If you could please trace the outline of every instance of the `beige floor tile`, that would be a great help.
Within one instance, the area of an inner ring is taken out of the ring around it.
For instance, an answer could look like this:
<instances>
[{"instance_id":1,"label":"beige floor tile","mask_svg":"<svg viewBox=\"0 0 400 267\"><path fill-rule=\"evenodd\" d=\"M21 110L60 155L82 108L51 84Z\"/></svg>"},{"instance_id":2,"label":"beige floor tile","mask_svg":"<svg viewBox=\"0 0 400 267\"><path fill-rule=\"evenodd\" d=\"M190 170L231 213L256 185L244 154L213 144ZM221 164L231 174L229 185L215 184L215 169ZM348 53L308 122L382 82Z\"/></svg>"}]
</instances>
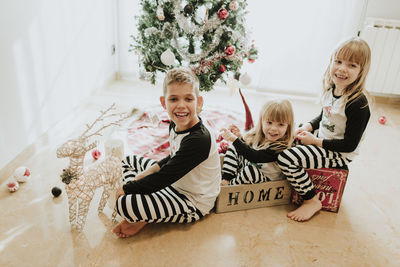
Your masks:
<instances>
[{"instance_id":1,"label":"beige floor tile","mask_svg":"<svg viewBox=\"0 0 400 267\"><path fill-rule=\"evenodd\" d=\"M70 230L68 218L68 204L65 192L58 198L53 198L50 191L53 186L63 187L59 174L68 161L55 158L55 149L65 140L78 134L85 123L96 117L99 110L116 101L120 110L158 105L158 96L161 91L145 83L117 81L108 88L98 92L53 128L25 152L29 157L19 157L1 173L11 173L12 166L25 165L31 170L32 176L17 192L11 194L5 189L6 177L0 180L0 266L301 266L400 266L400 208L399 204L400 188L400 167L398 153L400 149L400 107L398 102L379 101L375 104L369 127L358 158L350 165L350 173L339 213L320 212L312 220L302 223L294 222L286 218L286 213L293 209L293 205L286 205L220 214L213 213L196 223L188 225L170 224L150 224L134 237L121 240L112 234L111 210L107 205L103 213L96 213L100 194L98 190L90 207L86 226L81 234ZM244 108L238 95L229 96L227 88L205 94L205 108L213 107L236 112L243 116ZM290 96L295 110L296 121L306 121L317 115L320 109L315 99ZM260 104L277 95L257 94L245 90L245 96L256 118ZM382 114L388 118L386 125L380 125L377 120Z\"/></svg>"}]
</instances>

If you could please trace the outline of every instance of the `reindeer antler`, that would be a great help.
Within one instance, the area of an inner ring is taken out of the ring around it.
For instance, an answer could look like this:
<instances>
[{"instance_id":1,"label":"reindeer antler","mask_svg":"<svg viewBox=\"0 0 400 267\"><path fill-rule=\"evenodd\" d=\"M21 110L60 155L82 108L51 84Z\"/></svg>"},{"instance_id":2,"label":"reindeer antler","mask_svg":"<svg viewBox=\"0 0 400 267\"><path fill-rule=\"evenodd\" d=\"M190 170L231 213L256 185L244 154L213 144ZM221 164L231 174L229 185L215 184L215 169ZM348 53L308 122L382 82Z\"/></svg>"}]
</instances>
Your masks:
<instances>
[{"instance_id":1,"label":"reindeer antler","mask_svg":"<svg viewBox=\"0 0 400 267\"><path fill-rule=\"evenodd\" d=\"M86 124L87 129L80 135L80 138L82 138L86 139L92 136L97 135L101 135L100 132L104 129L110 126L115 125L120 125L121 122L134 114L137 110L138 109L134 109L129 113L117 113L106 115L109 111L114 109L115 107L115 103L113 103L109 108L104 111L101 111L101 113L99 117L91 124ZM120 116L120 119L117 120L104 125L96 131L90 135L86 135L89 131L89 130L93 128L95 124L99 122L104 120L106 118L113 117L115 116Z\"/></svg>"}]
</instances>

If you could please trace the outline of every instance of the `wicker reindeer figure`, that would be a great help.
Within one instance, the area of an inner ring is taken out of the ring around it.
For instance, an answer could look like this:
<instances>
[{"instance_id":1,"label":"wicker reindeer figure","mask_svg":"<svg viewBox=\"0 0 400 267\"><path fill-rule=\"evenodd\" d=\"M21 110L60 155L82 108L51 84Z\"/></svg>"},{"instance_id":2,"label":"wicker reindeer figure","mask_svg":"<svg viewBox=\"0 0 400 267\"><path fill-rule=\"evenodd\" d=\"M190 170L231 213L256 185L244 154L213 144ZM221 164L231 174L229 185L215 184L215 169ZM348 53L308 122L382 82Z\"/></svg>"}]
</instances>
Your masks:
<instances>
[{"instance_id":1,"label":"wicker reindeer figure","mask_svg":"<svg viewBox=\"0 0 400 267\"><path fill-rule=\"evenodd\" d=\"M69 210L69 218L72 228L81 231L84 227L90 203L94 195L96 189L102 187L104 188L98 209L99 213L103 210L108 199L113 190L119 186L122 179L122 171L120 155L114 151L99 163L85 169L84 164L85 154L97 146L97 141L88 144L89 138L96 135L101 135L100 131L112 125L117 125L128 116L117 114L106 115L110 110L114 108L114 103L105 111L101 111L101 115L90 125L86 125L87 127L83 134L76 139L69 140L57 149L57 157L60 158L70 157L70 162L68 168L63 170L61 175L62 181L66 184L65 188L68 196ZM119 119L103 126L98 130L91 134L89 132L95 124L111 116L119 116ZM116 213L115 208L111 218L115 220Z\"/></svg>"}]
</instances>

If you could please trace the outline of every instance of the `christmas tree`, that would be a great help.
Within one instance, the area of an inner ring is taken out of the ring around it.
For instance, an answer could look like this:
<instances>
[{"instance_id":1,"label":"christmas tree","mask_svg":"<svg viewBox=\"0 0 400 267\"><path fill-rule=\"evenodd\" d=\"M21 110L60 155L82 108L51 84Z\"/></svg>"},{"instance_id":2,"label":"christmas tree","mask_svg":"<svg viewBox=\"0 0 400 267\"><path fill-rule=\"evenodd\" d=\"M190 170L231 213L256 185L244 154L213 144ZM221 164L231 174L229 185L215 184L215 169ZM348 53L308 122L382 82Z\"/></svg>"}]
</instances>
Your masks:
<instances>
[{"instance_id":1,"label":"christmas tree","mask_svg":"<svg viewBox=\"0 0 400 267\"><path fill-rule=\"evenodd\" d=\"M257 57L257 51L253 43L249 42L245 26L245 18L247 5L246 0L188 0L184 1L176 0L141 0L142 14L137 17L138 36L132 36L134 42L131 46L131 51L135 51L140 57L139 61L141 69L154 85L156 78L157 72L166 72L170 69L177 66L189 66L197 75L200 81L200 90L205 91L213 90L214 83L220 80L226 83L229 73L237 79L240 75L240 69L245 59L252 63Z\"/></svg>"}]
</instances>

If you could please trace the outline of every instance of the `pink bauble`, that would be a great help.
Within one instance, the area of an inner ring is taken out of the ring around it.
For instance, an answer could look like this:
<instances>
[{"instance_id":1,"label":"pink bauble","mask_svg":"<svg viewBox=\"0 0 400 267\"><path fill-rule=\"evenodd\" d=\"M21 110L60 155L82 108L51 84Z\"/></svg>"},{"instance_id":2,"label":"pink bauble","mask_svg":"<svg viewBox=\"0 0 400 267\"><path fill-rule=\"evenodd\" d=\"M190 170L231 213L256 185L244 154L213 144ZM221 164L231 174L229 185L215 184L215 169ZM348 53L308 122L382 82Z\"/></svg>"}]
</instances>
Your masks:
<instances>
[{"instance_id":1,"label":"pink bauble","mask_svg":"<svg viewBox=\"0 0 400 267\"><path fill-rule=\"evenodd\" d=\"M13 181L8 183L7 182L7 187L10 192L14 192L18 190L19 186L19 185L17 181Z\"/></svg>"},{"instance_id":2,"label":"pink bauble","mask_svg":"<svg viewBox=\"0 0 400 267\"><path fill-rule=\"evenodd\" d=\"M92 151L92 155L94 159L95 160L96 160L101 156L101 152L98 150L96 149Z\"/></svg>"},{"instance_id":3,"label":"pink bauble","mask_svg":"<svg viewBox=\"0 0 400 267\"><path fill-rule=\"evenodd\" d=\"M384 116L380 116L378 120L381 125L382 123L382 125L386 123L386 117Z\"/></svg>"}]
</instances>

